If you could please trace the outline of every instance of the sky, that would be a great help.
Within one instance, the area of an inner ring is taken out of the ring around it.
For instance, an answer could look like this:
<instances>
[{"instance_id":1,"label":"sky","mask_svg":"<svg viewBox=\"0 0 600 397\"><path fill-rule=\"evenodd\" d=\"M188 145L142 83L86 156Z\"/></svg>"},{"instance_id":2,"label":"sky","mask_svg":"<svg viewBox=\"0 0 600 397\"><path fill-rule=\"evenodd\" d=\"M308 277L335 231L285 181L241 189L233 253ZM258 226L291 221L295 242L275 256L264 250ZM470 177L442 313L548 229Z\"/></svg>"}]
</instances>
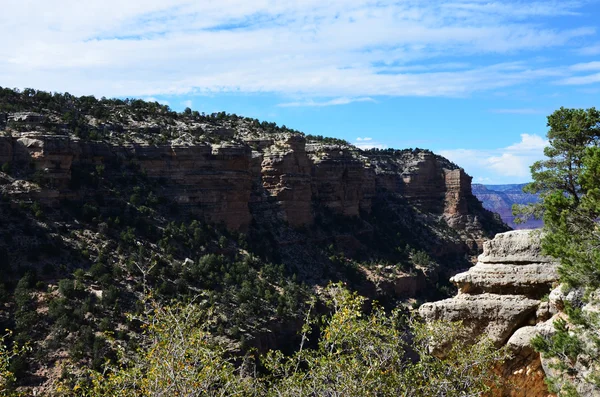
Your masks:
<instances>
[{"instance_id":1,"label":"sky","mask_svg":"<svg viewBox=\"0 0 600 397\"><path fill-rule=\"evenodd\" d=\"M273 122L308 133L346 139L359 147L426 148L449 158L471 174L475 183L520 183L529 181L529 166L544 155L547 116L560 107L587 108L600 105L600 0L569 1L413 0L401 1L375 0L0 0L0 86L35 89L101 97L135 97L164 103L179 111L187 107L206 113L222 111Z\"/></svg>"}]
</instances>

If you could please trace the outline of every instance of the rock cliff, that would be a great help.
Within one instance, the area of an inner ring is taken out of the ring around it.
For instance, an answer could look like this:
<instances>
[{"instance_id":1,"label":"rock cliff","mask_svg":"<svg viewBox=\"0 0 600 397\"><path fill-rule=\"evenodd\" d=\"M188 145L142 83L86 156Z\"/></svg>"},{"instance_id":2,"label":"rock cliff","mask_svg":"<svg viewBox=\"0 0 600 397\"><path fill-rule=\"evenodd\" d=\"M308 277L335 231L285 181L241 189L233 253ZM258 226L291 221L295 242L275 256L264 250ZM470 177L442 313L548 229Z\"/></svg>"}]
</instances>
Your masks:
<instances>
[{"instance_id":1,"label":"rock cliff","mask_svg":"<svg viewBox=\"0 0 600 397\"><path fill-rule=\"evenodd\" d=\"M342 216L353 217L371 213L375 201L391 198L401 198L419 211L435 216L461 235L467 251L475 253L490 233L503 227L500 222L482 208L471 192L471 179L463 170L430 152L421 150L366 152L348 145L332 145L308 141L301 133L247 135L241 128L231 130L236 139L218 143L200 142L192 144L152 144L134 142L86 141L67 134L51 134L45 131L11 132L10 136L0 137L0 162L28 172L44 188L34 196L51 206L63 199L85 199L90 190L79 189L81 170L99 167L114 179L135 169L160 182L162 195L186 210L211 222L226 224L230 229L246 231L253 220L278 219L294 227L307 227L313 224L316 204ZM27 179L28 175L22 174L20 179Z\"/></svg>"},{"instance_id":2,"label":"rock cliff","mask_svg":"<svg viewBox=\"0 0 600 397\"><path fill-rule=\"evenodd\" d=\"M539 354L530 347L529 342L540 330L551 326L550 317L557 313L557 309L544 300L558 280L557 263L541 254L539 231L520 230L498 234L494 239L484 243L484 250L478 259L478 263L466 272L458 274L450 280L460 289L458 295L453 298L437 302L423 304L419 310L421 315L428 321L440 319L462 322L471 338L470 342L483 335L491 339L498 347L507 345L513 356L497 371L506 382L500 390L496 390L496 395L509 396L547 396L548 392L544 380L544 372Z\"/></svg>"},{"instance_id":3,"label":"rock cliff","mask_svg":"<svg viewBox=\"0 0 600 397\"><path fill-rule=\"evenodd\" d=\"M319 283L325 280L354 278L361 281L365 290L390 291L390 295L409 296L438 281L438 273L451 274L470 265L470 258L479 253L484 241L507 228L498 217L483 208L471 192L471 178L458 166L427 150L361 150L341 140L311 136L270 123L224 114L176 113L160 105L134 100L99 100L57 95L24 96L14 92L5 92L11 100L2 107L19 110L2 113L0 120L0 164L7 169L0 191L7 197L58 209L68 205L92 209L98 220L132 218L149 212L146 194L156 206L156 228L163 230L167 222L193 219L226 226L228 230L249 236L254 249L270 261L283 263L303 280ZM415 267L414 259L421 250L431 256L427 266ZM393 274L393 281L381 279L387 273Z\"/></svg>"},{"instance_id":4,"label":"rock cliff","mask_svg":"<svg viewBox=\"0 0 600 397\"><path fill-rule=\"evenodd\" d=\"M137 323L126 320L124 313L139 311L149 287L158 299L187 301L201 296L219 315L213 332L229 341L234 351L295 349L308 298L331 282L344 282L348 288L391 308L419 299L433 299L451 295L445 279L472 265L472 257L480 252L484 241L508 228L471 194L471 178L455 164L427 150L361 150L339 139L315 137L269 123L222 113L172 112L168 107L139 100L100 99L29 90L23 92L0 88L0 272L0 326L15 329L15 341L32 341L33 351L25 360L29 367L18 376L28 386L50 385L60 374L60 364L70 357L88 366L99 366L111 348L101 335L109 329L124 344L140 331Z\"/></svg>"}]
</instances>

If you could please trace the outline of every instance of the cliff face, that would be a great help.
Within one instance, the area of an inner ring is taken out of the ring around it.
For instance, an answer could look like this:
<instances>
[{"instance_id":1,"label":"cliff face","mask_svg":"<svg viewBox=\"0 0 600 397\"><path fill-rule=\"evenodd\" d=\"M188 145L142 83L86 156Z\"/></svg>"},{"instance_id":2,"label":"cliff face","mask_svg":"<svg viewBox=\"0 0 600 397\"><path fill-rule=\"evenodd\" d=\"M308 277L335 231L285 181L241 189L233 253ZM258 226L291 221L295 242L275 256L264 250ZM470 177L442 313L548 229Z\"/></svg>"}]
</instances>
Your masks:
<instances>
[{"instance_id":1,"label":"cliff face","mask_svg":"<svg viewBox=\"0 0 600 397\"><path fill-rule=\"evenodd\" d=\"M9 329L19 322L15 340L32 340L36 350L28 360L31 385L49 385L58 375L48 371L66 360L64 350L93 364L105 359L104 341L94 342L94 337L111 328L123 343L140 328L126 320L124 313L136 311L149 286L159 299L195 299L201 290L220 315L214 331L231 342L235 349L295 348L309 296L331 282L344 282L348 288L391 308L413 299L430 299L448 295L447 277L472 264L470 258L481 250L483 242L508 227L481 206L471 192L471 178L451 162L426 150L361 150L341 140L310 136L270 123L225 114L201 115L196 112L175 113L167 107L138 100L115 100L0 89L0 235L0 269L6 277L0 283L0 324ZM24 296L31 298L17 311L14 304Z\"/></svg>"},{"instance_id":2,"label":"cliff face","mask_svg":"<svg viewBox=\"0 0 600 397\"><path fill-rule=\"evenodd\" d=\"M551 291L553 286L558 281L557 263L550 258L541 255L540 238L538 231L522 230L499 234L492 240L485 243L483 254L479 256L477 264L467 272L456 275L451 280L459 289L458 295L453 298L437 302L424 304L420 309L421 315L428 321L439 319L454 321L462 321L472 339L465 342L471 342L481 335L488 337L499 347L507 345L512 356L498 371L500 376L507 382L493 395L504 396L548 396L548 391L544 381L545 374L540 357L529 345L531 338L541 330L552 325L550 317L558 312L556 307L540 299Z\"/></svg>"},{"instance_id":3,"label":"cliff face","mask_svg":"<svg viewBox=\"0 0 600 397\"><path fill-rule=\"evenodd\" d=\"M240 141L220 144L200 143L192 145L154 145L131 143L87 142L70 137L39 132L27 132L0 138L0 162L28 168L44 188L35 196L51 206L63 199L83 199L91 191L78 188L77 174L80 169L100 167L108 177L116 178L132 169L137 169L147 176L160 182L161 194L184 209L211 222L226 224L229 229L246 231L253 220L279 219L294 227L312 226L315 202L336 214L352 217L371 213L374 200L392 196L401 197L420 211L437 216L462 235L473 253L490 232L480 221L483 217L493 228L501 225L483 210L471 193L471 178L460 168L452 167L430 152L373 153L363 152L349 146L308 143L300 134L282 134L262 140L260 146L250 147L256 141L240 134Z\"/></svg>"},{"instance_id":4,"label":"cliff face","mask_svg":"<svg viewBox=\"0 0 600 397\"><path fill-rule=\"evenodd\" d=\"M150 177L160 181L162 194L180 206L215 223L223 222L233 230L247 227L251 219L248 206L252 181L250 170L251 153L248 147L236 145L155 146L128 144L119 146L103 143L82 142L71 138L34 133L27 133L13 138L2 137L0 145L4 148L0 161L25 169L30 168L35 178L45 188L35 197L50 205L56 205L60 199L84 199L89 194L95 195L101 192L78 188L77 174L81 169L103 167L109 177L116 178L133 167Z\"/></svg>"},{"instance_id":5,"label":"cliff face","mask_svg":"<svg viewBox=\"0 0 600 397\"><path fill-rule=\"evenodd\" d=\"M39 98L11 93L11 103L0 103L4 108L20 108L19 112L4 113L0 119L0 163L12 171L3 174L0 191L15 206L28 207L36 202L62 213L74 207L85 210L94 225L102 223L118 228L133 228L140 233L161 233L169 223L204 221L214 225L223 224L230 232L241 233L249 240L250 252L256 252L266 261L281 263L304 282L321 284L333 280L352 280L360 291L378 299L381 294L392 299L438 290L438 282L471 265L470 259L481 251L483 242L507 228L498 217L483 208L471 191L471 178L458 166L427 150L361 150L343 141L310 136L272 124L225 114L202 115L190 113L179 114L159 105L141 101L97 100L65 96L52 99L43 95ZM423 254L430 255L425 264L419 263Z\"/></svg>"}]
</instances>

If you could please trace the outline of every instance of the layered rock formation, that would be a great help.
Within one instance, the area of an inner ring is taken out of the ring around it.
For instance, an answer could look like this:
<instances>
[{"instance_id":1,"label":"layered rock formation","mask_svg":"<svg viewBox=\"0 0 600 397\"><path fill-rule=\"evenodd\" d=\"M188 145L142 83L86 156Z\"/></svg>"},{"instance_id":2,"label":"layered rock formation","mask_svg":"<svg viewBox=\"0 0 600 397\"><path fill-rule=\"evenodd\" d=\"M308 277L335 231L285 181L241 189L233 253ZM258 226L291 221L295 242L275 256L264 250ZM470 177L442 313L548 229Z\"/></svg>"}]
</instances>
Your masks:
<instances>
[{"instance_id":1,"label":"layered rock formation","mask_svg":"<svg viewBox=\"0 0 600 397\"><path fill-rule=\"evenodd\" d=\"M0 145L3 149L0 159L3 163L13 164L20 169L31 169L34 179L44 187L43 192L33 197L49 205L55 205L57 200L68 198L84 198L87 193L98 194L79 189L74 184L74 171L101 166L116 177L131 169L138 170L150 177L161 181L163 195L193 213L204 216L208 220L216 223L223 222L233 229L246 228L251 220L248 205L251 189L250 148L239 145L212 145L208 144L189 146L112 145L104 143L83 142L66 137L33 133L25 133L12 138L0 137Z\"/></svg>"},{"instance_id":2,"label":"layered rock formation","mask_svg":"<svg viewBox=\"0 0 600 397\"><path fill-rule=\"evenodd\" d=\"M558 279L556 262L541 254L539 231L522 230L499 234L492 240L485 243L483 254L479 256L477 264L467 272L456 275L451 280L459 289L459 294L453 298L437 302L424 304L420 309L420 314L428 321L440 319L452 321L462 321L472 339L466 342L472 342L482 335L491 339L498 347L507 345L513 356L499 370L501 376L507 381L501 390L497 390L497 395L516 396L547 396L548 392L544 382L544 373L539 355L529 346L530 339L539 332L539 327L548 327L549 317L557 311L541 299L552 290Z\"/></svg>"},{"instance_id":3,"label":"layered rock formation","mask_svg":"<svg viewBox=\"0 0 600 397\"><path fill-rule=\"evenodd\" d=\"M268 261L285 264L286 268L308 283L319 283L330 279L355 280L366 293L384 294L391 299L410 297L423 291L436 293L438 277L444 278L470 265L472 258L480 252L483 243L497 232L509 229L498 217L483 208L471 192L471 178L460 167L427 150L361 150L339 139L313 137L270 123L223 114L206 115L178 114L158 105L137 101L67 99L58 106L15 94L8 107L22 110L0 116L0 165L9 172L1 174L0 191L15 207L48 206L60 211L65 208L77 208L74 215L82 216L84 206L89 219L144 229L144 223L152 223L156 230L162 230L170 222L203 221L242 233L256 251ZM421 268L412 260L415 252L427 252L436 271ZM393 273L379 270L396 267Z\"/></svg>"},{"instance_id":4,"label":"layered rock formation","mask_svg":"<svg viewBox=\"0 0 600 397\"><path fill-rule=\"evenodd\" d=\"M305 137L297 133L262 135L258 136L235 132L237 140L226 143L167 144L157 145L82 141L71 136L31 131L0 137L0 163L17 165L19 169L29 169L44 188L44 192L35 196L49 205L57 204L55 200L84 198L86 192L74 187L75 171L84 168L103 167L103 172L116 177L135 169L160 182L163 195L191 212L215 223L223 223L233 230L246 230L252 221L275 217L295 227L310 226L314 220L314 206L319 205L341 215L352 217L370 213L376 198L401 197L423 212L436 215L454 229L463 234L467 247L475 252L491 231L481 223L482 218L496 231L501 224L485 211L471 193L471 179L463 170L428 151L398 151L364 152L350 146L307 143Z\"/></svg>"}]
</instances>

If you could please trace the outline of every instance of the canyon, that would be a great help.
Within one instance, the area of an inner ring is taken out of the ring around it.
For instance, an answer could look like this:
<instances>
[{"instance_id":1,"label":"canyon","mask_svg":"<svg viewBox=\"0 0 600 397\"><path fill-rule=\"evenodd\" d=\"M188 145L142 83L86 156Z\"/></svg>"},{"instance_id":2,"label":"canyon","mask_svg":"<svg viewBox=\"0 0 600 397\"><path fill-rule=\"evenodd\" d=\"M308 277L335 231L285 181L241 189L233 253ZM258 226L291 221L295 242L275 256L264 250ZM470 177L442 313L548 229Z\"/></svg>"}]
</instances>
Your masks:
<instances>
[{"instance_id":1,"label":"canyon","mask_svg":"<svg viewBox=\"0 0 600 397\"><path fill-rule=\"evenodd\" d=\"M246 119L195 121L191 118L178 119L177 135L165 144L147 142L147 135L165 128L158 117L151 126L131 120L128 125L109 128L125 132L109 132L109 137L97 141L77 137L51 116L22 112L4 116L6 133L0 139L0 164L6 164L18 172L6 177L0 188L4 194L38 202L51 208L59 208L64 201L93 203L104 212L110 212L112 193L101 186L91 188L84 186L90 175L101 169L104 180L117 181L139 175L152 181L154 194L184 214L209 223L222 224L229 230L246 233L261 228L271 233L285 260L297 262L299 256L319 257L317 253L298 255L299 251L311 251L310 242L331 240L346 252L367 252L370 248L360 241L360 236L373 236L375 212L387 212L390 219L402 229L400 239L446 262L459 262L480 252L483 242L506 227L497 216L483 208L471 191L471 178L459 167L429 151L420 149L363 151L347 144L321 142L308 139L301 133L286 131L268 132L255 127ZM318 227L315 223L336 215L359 223L355 229L332 233L320 231L307 234L301 230ZM88 117L87 124L97 126L99 121ZM100 204L96 200L100 195L105 198Z\"/></svg>"},{"instance_id":2,"label":"canyon","mask_svg":"<svg viewBox=\"0 0 600 397\"><path fill-rule=\"evenodd\" d=\"M492 236L510 229L497 215L485 209L472 193L471 178L461 167L425 149L362 150L340 140L311 136L270 123L224 114L175 113L163 106L142 101L96 100L66 96L26 96L8 93L12 100L0 103L0 213L3 224L0 266L8 275L0 286L10 292L0 295L9 304L0 316L3 326L16 330L15 340L31 342L40 361L28 356L19 376L25 385L48 390L61 375L55 371L71 357L83 359L87 366L97 367L112 349L99 330L115 328L123 344L139 331L124 315L137 310L148 289L162 299L190 299L204 290L220 315L213 331L229 343L233 352L253 348L262 353L274 348L294 349L308 298L333 282L342 281L348 288L389 308L417 306L421 301L448 297L454 292L447 279L470 267ZM322 301L318 311L327 312Z\"/></svg>"},{"instance_id":3,"label":"canyon","mask_svg":"<svg viewBox=\"0 0 600 397\"><path fill-rule=\"evenodd\" d=\"M473 193L482 203L485 208L500 215L503 221L513 229L531 229L544 227L542 219L528 219L523 222L515 223L515 217L512 210L513 205L525 205L539 202L539 196L523 192L523 188L526 184L491 185L473 184Z\"/></svg>"}]
</instances>

